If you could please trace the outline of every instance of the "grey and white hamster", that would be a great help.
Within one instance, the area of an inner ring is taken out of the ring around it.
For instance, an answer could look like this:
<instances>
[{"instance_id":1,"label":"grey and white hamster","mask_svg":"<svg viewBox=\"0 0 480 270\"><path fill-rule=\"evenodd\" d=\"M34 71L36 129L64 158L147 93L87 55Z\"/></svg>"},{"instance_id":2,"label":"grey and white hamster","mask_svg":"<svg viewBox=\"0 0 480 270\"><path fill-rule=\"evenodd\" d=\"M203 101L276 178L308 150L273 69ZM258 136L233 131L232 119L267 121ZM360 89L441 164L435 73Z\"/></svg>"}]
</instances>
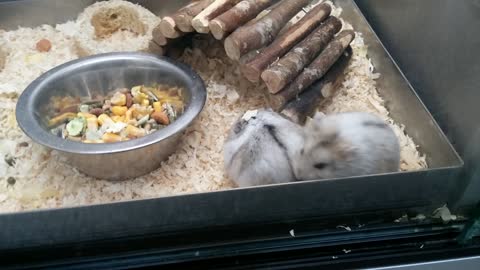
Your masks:
<instances>
[{"instance_id":1,"label":"grey and white hamster","mask_svg":"<svg viewBox=\"0 0 480 270\"><path fill-rule=\"evenodd\" d=\"M302 146L302 128L279 114L267 109L261 110L249 111L243 116L235 122L224 144L224 157L225 169L228 177L236 183L240 187L284 183L294 181L295 177L291 162L292 154Z\"/></svg>"},{"instance_id":2,"label":"grey and white hamster","mask_svg":"<svg viewBox=\"0 0 480 270\"><path fill-rule=\"evenodd\" d=\"M400 161L400 148L398 139L392 129L381 119L369 113L357 112L348 112L329 115L318 114L304 126L304 148L294 154L292 162L297 179L302 180L307 180L333 178L366 175L399 171Z\"/></svg>"}]
</instances>

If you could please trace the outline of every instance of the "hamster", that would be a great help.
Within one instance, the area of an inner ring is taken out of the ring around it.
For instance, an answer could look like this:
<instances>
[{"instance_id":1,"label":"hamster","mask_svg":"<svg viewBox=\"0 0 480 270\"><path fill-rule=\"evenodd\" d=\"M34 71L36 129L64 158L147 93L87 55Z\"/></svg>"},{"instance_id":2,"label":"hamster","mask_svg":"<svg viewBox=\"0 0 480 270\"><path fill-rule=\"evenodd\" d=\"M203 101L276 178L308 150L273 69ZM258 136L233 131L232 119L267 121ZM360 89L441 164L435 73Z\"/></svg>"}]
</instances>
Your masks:
<instances>
[{"instance_id":1,"label":"hamster","mask_svg":"<svg viewBox=\"0 0 480 270\"><path fill-rule=\"evenodd\" d=\"M298 180L309 180L355 176L394 172L399 171L400 161L400 148L398 139L392 129L381 119L369 113L357 112L351 112L328 115L316 114L313 119L304 126L304 144L302 149L294 154L292 160L295 174Z\"/></svg>"},{"instance_id":2,"label":"hamster","mask_svg":"<svg viewBox=\"0 0 480 270\"><path fill-rule=\"evenodd\" d=\"M224 164L227 175L233 181L240 187L263 185L289 182L295 181L295 177L291 162L292 155L301 148L303 139L302 132L302 128L279 114L269 109L260 109L262 110L249 111L242 117L235 122L229 133L224 145Z\"/></svg>"}]
</instances>

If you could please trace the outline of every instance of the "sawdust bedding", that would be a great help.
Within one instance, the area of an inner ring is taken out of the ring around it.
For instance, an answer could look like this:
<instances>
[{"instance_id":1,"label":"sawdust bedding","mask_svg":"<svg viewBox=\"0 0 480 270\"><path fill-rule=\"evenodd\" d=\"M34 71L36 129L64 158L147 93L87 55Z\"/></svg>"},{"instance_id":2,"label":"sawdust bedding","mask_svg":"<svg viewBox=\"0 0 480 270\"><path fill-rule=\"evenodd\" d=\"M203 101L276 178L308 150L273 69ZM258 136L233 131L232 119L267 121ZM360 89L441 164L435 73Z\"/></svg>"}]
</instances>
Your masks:
<instances>
[{"instance_id":1,"label":"sawdust bedding","mask_svg":"<svg viewBox=\"0 0 480 270\"><path fill-rule=\"evenodd\" d=\"M137 11L146 27L146 33L139 36L127 32L117 33L103 41L92 39L93 30L88 21L98 4L91 6L78 16L77 20L54 26L44 25L34 28L21 28L11 31L0 31L0 47L5 54L4 66L0 73L0 178L0 212L13 212L35 209L74 206L220 190L232 188L232 183L224 176L222 148L229 127L244 111L265 106L260 86L250 83L242 77L236 64L229 60L221 50L213 56L199 49L186 49L181 59L192 66L206 82L208 93L206 106L196 122L188 128L178 149L159 169L149 174L129 181L113 182L93 179L80 173L66 163L58 153L44 148L34 143L22 133L15 120L14 110L18 96L29 83L44 72L58 65L85 55L111 51L141 51L147 49L152 30L160 20L143 7L126 2L115 0L102 3L110 6L127 5ZM382 75L375 73L367 54L367 49L360 32L352 43L353 56L341 89L328 106L322 109L326 113L345 111L366 111L381 116L393 127L401 143L401 171L422 169L427 167L425 157L418 152L412 139L405 133L401 124L393 122L376 88L376 79ZM51 51L41 54L35 51L35 42L43 38L49 39L53 45ZM14 158L14 163L11 167L4 159L6 155ZM338 16L342 10L334 8L334 14Z\"/></svg>"}]
</instances>

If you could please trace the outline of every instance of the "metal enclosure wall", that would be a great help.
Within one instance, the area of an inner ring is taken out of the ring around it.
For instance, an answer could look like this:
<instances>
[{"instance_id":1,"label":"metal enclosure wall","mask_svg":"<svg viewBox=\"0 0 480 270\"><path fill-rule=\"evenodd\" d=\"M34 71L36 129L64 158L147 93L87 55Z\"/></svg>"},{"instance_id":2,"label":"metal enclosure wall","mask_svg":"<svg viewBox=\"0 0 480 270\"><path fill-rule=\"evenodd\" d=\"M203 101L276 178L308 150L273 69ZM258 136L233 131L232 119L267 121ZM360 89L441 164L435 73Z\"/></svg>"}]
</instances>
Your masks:
<instances>
[{"instance_id":1,"label":"metal enclosure wall","mask_svg":"<svg viewBox=\"0 0 480 270\"><path fill-rule=\"evenodd\" d=\"M479 201L480 179L480 122L478 118L480 114L480 56L478 52L480 48L480 0L464 0L460 1L448 0L401 0L397 1L373 0L356 0L356 2L384 44L442 128L466 162L467 174L463 181L458 184L464 186L466 190L457 206L469 206Z\"/></svg>"}]
</instances>

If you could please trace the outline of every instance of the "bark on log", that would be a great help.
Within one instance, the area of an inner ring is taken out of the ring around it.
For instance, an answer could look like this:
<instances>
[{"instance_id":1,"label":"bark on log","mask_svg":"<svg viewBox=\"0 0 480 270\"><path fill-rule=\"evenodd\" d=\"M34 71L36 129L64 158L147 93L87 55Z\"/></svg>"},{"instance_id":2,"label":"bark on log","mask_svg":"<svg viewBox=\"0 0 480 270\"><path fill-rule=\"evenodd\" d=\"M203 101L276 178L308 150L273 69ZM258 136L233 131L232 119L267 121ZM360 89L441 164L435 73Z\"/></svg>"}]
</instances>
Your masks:
<instances>
[{"instance_id":1,"label":"bark on log","mask_svg":"<svg viewBox=\"0 0 480 270\"><path fill-rule=\"evenodd\" d=\"M162 34L166 37L172 39L174 39L184 35L184 33L180 31L177 27L173 17L169 16L167 16L163 18L158 27L159 27Z\"/></svg>"},{"instance_id":2,"label":"bark on log","mask_svg":"<svg viewBox=\"0 0 480 270\"><path fill-rule=\"evenodd\" d=\"M211 20L212 20L226 11L230 9L241 0L217 0L212 3L195 17L192 20L192 25L195 30L199 33L209 33L210 29L209 28L209 24Z\"/></svg>"},{"instance_id":3,"label":"bark on log","mask_svg":"<svg viewBox=\"0 0 480 270\"><path fill-rule=\"evenodd\" d=\"M283 0L281 3L256 23L245 27L241 27L235 31L225 39L225 49L228 56L229 57L234 60L239 60L241 56L249 52L260 48L271 43L285 24L306 5L311 1L309 0Z\"/></svg>"},{"instance_id":4,"label":"bark on log","mask_svg":"<svg viewBox=\"0 0 480 270\"><path fill-rule=\"evenodd\" d=\"M165 36L163 34L159 26L158 26L154 28L152 32L152 38L155 43L161 46L165 46L167 44L167 40Z\"/></svg>"},{"instance_id":5,"label":"bark on log","mask_svg":"<svg viewBox=\"0 0 480 270\"><path fill-rule=\"evenodd\" d=\"M162 47L154 41L153 40L149 42L148 51L149 52L156 55L161 55L162 57L165 53L165 51L163 47Z\"/></svg>"},{"instance_id":6,"label":"bark on log","mask_svg":"<svg viewBox=\"0 0 480 270\"><path fill-rule=\"evenodd\" d=\"M187 6L179 10L176 14L172 16L179 30L185 33L195 32L193 31L195 30L192 26L192 19L196 16L212 3L215 0L201 0L190 4Z\"/></svg>"},{"instance_id":7,"label":"bark on log","mask_svg":"<svg viewBox=\"0 0 480 270\"><path fill-rule=\"evenodd\" d=\"M320 52L325 48L335 35L341 29L342 25L341 21L335 17L330 16L327 20L309 35L308 37L298 44L277 62L262 73L261 76L271 93L275 94L285 87L288 83L295 79L302 70L311 63Z\"/></svg>"},{"instance_id":8,"label":"bark on log","mask_svg":"<svg viewBox=\"0 0 480 270\"><path fill-rule=\"evenodd\" d=\"M276 0L243 0L229 10L225 12L211 21L210 22L209 27L212 34L216 39L221 40L236 29L249 21L253 19L261 12L268 7L273 4Z\"/></svg>"},{"instance_id":9,"label":"bark on log","mask_svg":"<svg viewBox=\"0 0 480 270\"><path fill-rule=\"evenodd\" d=\"M282 35L278 36L261 54L252 61L242 67L242 72L247 79L252 82L259 82L261 74L267 67L290 50L294 46L308 35L330 15L331 9L330 5L326 4L320 4L311 9L308 13Z\"/></svg>"},{"instance_id":10,"label":"bark on log","mask_svg":"<svg viewBox=\"0 0 480 270\"><path fill-rule=\"evenodd\" d=\"M277 94L269 94L269 102L271 107L275 110L281 110L287 102L293 99L304 91L308 87L323 76L338 59L349 45L355 36L355 32L352 30L344 30L335 37L320 54L308 67L304 69L296 79Z\"/></svg>"},{"instance_id":11,"label":"bark on log","mask_svg":"<svg viewBox=\"0 0 480 270\"><path fill-rule=\"evenodd\" d=\"M345 77L345 71L352 57L352 48L349 46L338 60L326 74L324 77L313 84L295 99L289 102L281 112L284 115L293 121L301 125L303 125L308 117L312 117L318 108L322 106L333 97L340 87Z\"/></svg>"}]
</instances>

